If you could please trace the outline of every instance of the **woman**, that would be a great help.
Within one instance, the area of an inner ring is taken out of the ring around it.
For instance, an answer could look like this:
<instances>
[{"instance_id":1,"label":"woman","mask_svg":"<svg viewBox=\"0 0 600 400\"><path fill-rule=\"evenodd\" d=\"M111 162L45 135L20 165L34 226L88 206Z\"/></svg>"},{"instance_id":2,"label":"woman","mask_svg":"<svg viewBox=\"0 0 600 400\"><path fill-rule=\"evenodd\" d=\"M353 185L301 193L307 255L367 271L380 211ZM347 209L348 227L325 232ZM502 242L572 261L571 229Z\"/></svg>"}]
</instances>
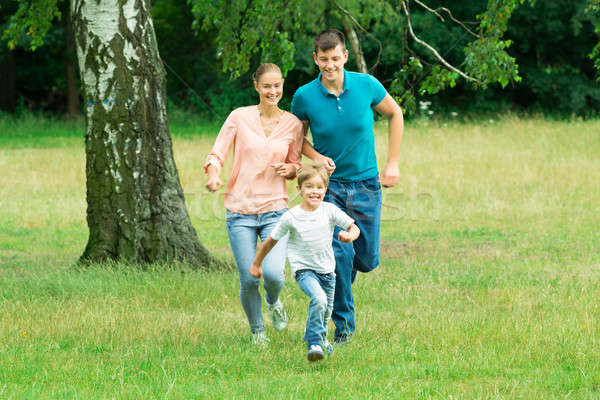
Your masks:
<instances>
[{"instance_id":1,"label":"woman","mask_svg":"<svg viewBox=\"0 0 600 400\"><path fill-rule=\"evenodd\" d=\"M256 253L257 236L265 240L282 214L286 211L288 198L285 179L293 179L300 165L303 138L302 123L294 115L279 108L278 103L282 96L284 81L278 65L266 63L257 68L254 79L254 86L260 97L259 104L236 109L230 114L222 127L211 152L207 157L204 169L208 176L207 190L214 192L223 184L219 177L220 171L233 143L234 155L232 171L227 185L224 203L227 210L226 225L229 239L239 273L241 302L251 328L253 343L263 345L268 343L262 315L259 279L252 277L249 272ZM275 329L280 330L287 326L287 316L279 297L284 284L284 267L287 243L287 239L279 242L263 262L263 274L266 299Z\"/></svg>"}]
</instances>

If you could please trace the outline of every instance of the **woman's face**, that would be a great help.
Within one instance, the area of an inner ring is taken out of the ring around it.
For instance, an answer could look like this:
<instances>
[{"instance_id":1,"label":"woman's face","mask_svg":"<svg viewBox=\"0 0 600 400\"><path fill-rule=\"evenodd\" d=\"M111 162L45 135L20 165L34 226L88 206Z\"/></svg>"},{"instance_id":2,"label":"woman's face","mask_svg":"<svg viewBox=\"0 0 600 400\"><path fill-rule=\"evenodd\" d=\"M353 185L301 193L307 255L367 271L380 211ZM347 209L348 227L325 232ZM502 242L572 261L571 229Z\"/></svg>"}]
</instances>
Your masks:
<instances>
[{"instance_id":1,"label":"woman's face","mask_svg":"<svg viewBox=\"0 0 600 400\"><path fill-rule=\"evenodd\" d=\"M261 104L268 105L277 106L278 103L282 96L283 86L284 81L280 73L275 71L265 73L260 76L259 80L254 82L255 88L259 95Z\"/></svg>"}]
</instances>

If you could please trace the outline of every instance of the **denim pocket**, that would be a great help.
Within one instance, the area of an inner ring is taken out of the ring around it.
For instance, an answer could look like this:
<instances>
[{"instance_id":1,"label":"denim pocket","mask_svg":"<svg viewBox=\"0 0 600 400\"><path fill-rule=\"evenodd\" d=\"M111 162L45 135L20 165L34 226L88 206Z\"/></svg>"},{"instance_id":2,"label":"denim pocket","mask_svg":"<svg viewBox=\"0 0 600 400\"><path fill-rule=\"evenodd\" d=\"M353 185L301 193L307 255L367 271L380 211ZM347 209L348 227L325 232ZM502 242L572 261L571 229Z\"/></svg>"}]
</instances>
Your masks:
<instances>
[{"instance_id":1,"label":"denim pocket","mask_svg":"<svg viewBox=\"0 0 600 400\"><path fill-rule=\"evenodd\" d=\"M226 210L226 220L225 218L226 225L229 229L231 223L242 216L242 214L229 211L230 210Z\"/></svg>"},{"instance_id":2,"label":"denim pocket","mask_svg":"<svg viewBox=\"0 0 600 400\"><path fill-rule=\"evenodd\" d=\"M361 186L366 190L370 192L379 192L381 189L381 185L378 178L374 178L366 180L360 182Z\"/></svg>"}]
</instances>

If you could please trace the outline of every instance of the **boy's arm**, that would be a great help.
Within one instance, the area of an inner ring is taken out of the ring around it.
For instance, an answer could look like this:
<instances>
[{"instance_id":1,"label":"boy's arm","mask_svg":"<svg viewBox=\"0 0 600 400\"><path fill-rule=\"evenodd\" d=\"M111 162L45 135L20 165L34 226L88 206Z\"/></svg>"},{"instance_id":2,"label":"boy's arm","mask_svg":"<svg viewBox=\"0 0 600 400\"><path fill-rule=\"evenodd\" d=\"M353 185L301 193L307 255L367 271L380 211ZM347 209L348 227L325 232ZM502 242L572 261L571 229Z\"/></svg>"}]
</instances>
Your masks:
<instances>
[{"instance_id":1,"label":"boy's arm","mask_svg":"<svg viewBox=\"0 0 600 400\"><path fill-rule=\"evenodd\" d=\"M272 249L276 245L278 241L269 236L263 243L258 250L253 263L250 269L250 273L253 277L258 278L262 277L262 268L261 266L263 261L266 256Z\"/></svg>"},{"instance_id":2,"label":"boy's arm","mask_svg":"<svg viewBox=\"0 0 600 400\"><path fill-rule=\"evenodd\" d=\"M338 239L342 242L348 243L352 242L358 238L360 234L360 230L356 224L352 223L348 229L347 231L341 230L338 235Z\"/></svg>"}]
</instances>

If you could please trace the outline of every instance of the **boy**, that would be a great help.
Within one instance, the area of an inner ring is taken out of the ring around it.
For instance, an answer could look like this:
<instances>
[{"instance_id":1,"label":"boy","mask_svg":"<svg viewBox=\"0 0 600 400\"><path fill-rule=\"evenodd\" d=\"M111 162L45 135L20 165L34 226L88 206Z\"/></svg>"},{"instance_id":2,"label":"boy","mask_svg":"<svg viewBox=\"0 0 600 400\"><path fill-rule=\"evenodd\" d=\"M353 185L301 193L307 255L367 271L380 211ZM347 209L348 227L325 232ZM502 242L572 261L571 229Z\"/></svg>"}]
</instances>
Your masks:
<instances>
[{"instance_id":1,"label":"boy","mask_svg":"<svg viewBox=\"0 0 600 400\"><path fill-rule=\"evenodd\" d=\"M335 286L335 262L332 246L332 237L335 226L345 229L339 232L338 239L346 244L356 240L360 233L355 221L334 205L323 201L329 180L327 171L323 165L308 164L302 167L298 175L298 189L302 199L300 204L284 213L274 229L258 251L250 271L251 276L260 278L262 274L261 264L264 258L277 242L289 232L288 249L288 258L291 268L300 287L310 299L309 309L304 338L308 346L308 361L320 361L324 356L323 347L330 354L334 351L327 339L327 324L332 312Z\"/></svg>"}]
</instances>

